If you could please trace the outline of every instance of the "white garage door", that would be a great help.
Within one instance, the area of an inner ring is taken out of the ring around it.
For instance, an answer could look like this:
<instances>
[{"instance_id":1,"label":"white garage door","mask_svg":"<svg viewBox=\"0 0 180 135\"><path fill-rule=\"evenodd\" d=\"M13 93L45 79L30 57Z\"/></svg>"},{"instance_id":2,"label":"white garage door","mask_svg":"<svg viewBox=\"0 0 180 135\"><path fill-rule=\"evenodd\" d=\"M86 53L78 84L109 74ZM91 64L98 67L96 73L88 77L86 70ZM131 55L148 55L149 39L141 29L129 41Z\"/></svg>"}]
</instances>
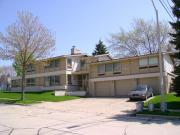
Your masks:
<instances>
[{"instance_id":1,"label":"white garage door","mask_svg":"<svg viewBox=\"0 0 180 135\"><path fill-rule=\"evenodd\" d=\"M95 82L95 96L105 97L108 96L106 97L113 96L114 96L114 85L113 81L105 81L101 82Z\"/></svg>"},{"instance_id":2,"label":"white garage door","mask_svg":"<svg viewBox=\"0 0 180 135\"><path fill-rule=\"evenodd\" d=\"M137 84L136 81L137 80L119 80L115 81L115 95L118 96L128 96L129 92L135 88Z\"/></svg>"}]
</instances>

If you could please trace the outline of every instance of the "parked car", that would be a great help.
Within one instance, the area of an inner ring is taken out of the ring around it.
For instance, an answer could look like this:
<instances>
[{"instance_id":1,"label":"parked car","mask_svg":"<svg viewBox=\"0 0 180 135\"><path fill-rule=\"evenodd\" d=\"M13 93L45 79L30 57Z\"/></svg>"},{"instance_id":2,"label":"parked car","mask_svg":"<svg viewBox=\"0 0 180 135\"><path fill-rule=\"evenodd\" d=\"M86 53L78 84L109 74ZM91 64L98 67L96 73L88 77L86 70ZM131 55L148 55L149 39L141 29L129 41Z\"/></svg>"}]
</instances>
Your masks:
<instances>
[{"instance_id":1,"label":"parked car","mask_svg":"<svg viewBox=\"0 0 180 135\"><path fill-rule=\"evenodd\" d=\"M150 97L153 96L153 89L148 85L138 85L136 88L129 93L129 98L130 100L135 99L140 99L145 100Z\"/></svg>"}]
</instances>

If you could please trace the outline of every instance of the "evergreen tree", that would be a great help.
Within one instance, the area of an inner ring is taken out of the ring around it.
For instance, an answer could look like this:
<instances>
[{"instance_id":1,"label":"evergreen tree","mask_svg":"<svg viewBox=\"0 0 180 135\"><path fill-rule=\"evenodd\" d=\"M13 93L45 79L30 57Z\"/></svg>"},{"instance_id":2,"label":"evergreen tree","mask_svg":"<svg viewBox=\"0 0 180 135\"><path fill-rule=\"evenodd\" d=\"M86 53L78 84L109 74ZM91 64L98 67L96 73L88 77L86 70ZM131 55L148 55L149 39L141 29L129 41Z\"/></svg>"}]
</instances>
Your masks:
<instances>
[{"instance_id":1,"label":"evergreen tree","mask_svg":"<svg viewBox=\"0 0 180 135\"><path fill-rule=\"evenodd\" d=\"M93 56L98 55L104 54L108 54L110 52L108 52L106 47L100 39L98 45L97 43L94 51L92 54Z\"/></svg>"},{"instance_id":2,"label":"evergreen tree","mask_svg":"<svg viewBox=\"0 0 180 135\"><path fill-rule=\"evenodd\" d=\"M171 42L173 44L174 44L177 51L174 56L174 58L178 60L179 62L180 58L180 1L178 0L172 0L172 1L174 5L172 9L172 11L175 17L176 17L176 21L174 22L172 22L170 23L175 32L176 33L171 34L172 38L173 38ZM177 75L173 81L172 87L173 85L173 90L178 94L176 95L180 95L180 64L177 64L175 68L174 74L175 73Z\"/></svg>"}]
</instances>

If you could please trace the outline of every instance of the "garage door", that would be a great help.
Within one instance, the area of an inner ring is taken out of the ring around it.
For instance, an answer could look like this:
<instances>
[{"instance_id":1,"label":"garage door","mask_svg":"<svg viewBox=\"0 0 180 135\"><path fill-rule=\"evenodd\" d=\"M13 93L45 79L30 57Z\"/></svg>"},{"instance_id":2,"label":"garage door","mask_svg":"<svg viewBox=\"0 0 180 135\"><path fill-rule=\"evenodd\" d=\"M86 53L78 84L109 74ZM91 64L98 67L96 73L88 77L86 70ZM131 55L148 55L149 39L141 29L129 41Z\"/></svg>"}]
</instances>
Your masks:
<instances>
[{"instance_id":1,"label":"garage door","mask_svg":"<svg viewBox=\"0 0 180 135\"><path fill-rule=\"evenodd\" d=\"M153 89L155 94L158 94L159 92L159 79L156 77L153 77L149 78L139 78L138 80L138 84L145 84L151 86Z\"/></svg>"},{"instance_id":2,"label":"garage door","mask_svg":"<svg viewBox=\"0 0 180 135\"><path fill-rule=\"evenodd\" d=\"M136 81L137 80L131 80L127 79L129 80L119 80L115 81L115 95L118 96L128 96L129 92L135 88L137 84Z\"/></svg>"},{"instance_id":3,"label":"garage door","mask_svg":"<svg viewBox=\"0 0 180 135\"><path fill-rule=\"evenodd\" d=\"M114 85L113 81L104 81L102 82L95 82L95 96L105 97L114 96Z\"/></svg>"}]
</instances>

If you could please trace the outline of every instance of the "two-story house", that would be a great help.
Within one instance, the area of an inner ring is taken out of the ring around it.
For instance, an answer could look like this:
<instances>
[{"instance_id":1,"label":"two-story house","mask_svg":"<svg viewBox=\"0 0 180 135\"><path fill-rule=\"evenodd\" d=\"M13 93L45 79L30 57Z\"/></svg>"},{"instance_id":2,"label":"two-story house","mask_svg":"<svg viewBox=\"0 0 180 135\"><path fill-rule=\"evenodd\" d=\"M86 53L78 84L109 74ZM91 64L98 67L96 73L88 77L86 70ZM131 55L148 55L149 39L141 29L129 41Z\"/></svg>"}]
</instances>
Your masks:
<instances>
[{"instance_id":1,"label":"two-story house","mask_svg":"<svg viewBox=\"0 0 180 135\"><path fill-rule=\"evenodd\" d=\"M74 47L71 50L71 55L64 55L43 60L36 61L34 64L28 66L26 72L26 79L25 90L28 91L47 91L47 90L71 92L84 91L90 96L127 96L129 92L133 89L139 84L148 84L154 89L154 93L159 93L159 61L158 54L152 54L133 57L128 57L124 58L114 59L108 55L89 56L85 54L81 54L79 50ZM172 72L174 70L173 66L173 62L170 56L170 53L163 53L163 66L164 86L164 90L169 93L170 84L174 75ZM12 79L12 91L20 91L20 77L16 77Z\"/></svg>"},{"instance_id":2,"label":"two-story house","mask_svg":"<svg viewBox=\"0 0 180 135\"><path fill-rule=\"evenodd\" d=\"M154 93L156 94L160 93L160 83L159 78L160 74L159 63L159 59L158 54L151 54L147 55L137 56L117 59L112 59L110 58L106 60L100 60L92 61L90 65L89 80L89 95L94 96L127 96L129 92L135 88L138 84L145 84L149 85L154 89ZM163 66L164 88L165 92L169 92L171 82L175 75L171 73L174 69L172 60L169 53L164 53L163 56Z\"/></svg>"}]
</instances>

